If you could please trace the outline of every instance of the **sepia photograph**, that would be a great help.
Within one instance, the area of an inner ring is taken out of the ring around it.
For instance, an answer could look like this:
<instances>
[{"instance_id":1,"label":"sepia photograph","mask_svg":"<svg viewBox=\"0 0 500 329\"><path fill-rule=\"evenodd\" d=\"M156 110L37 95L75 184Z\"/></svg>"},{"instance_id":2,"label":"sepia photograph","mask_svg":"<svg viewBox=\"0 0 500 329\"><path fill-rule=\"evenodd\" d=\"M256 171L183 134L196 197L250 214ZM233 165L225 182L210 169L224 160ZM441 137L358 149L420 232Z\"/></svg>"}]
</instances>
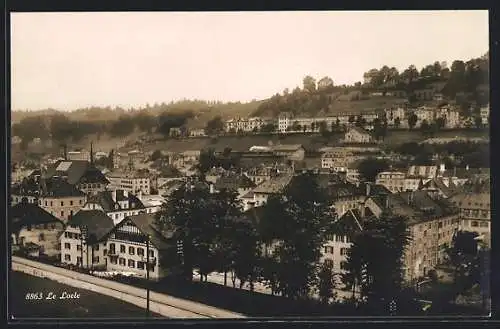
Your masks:
<instances>
[{"instance_id":1,"label":"sepia photograph","mask_svg":"<svg viewBox=\"0 0 500 329\"><path fill-rule=\"evenodd\" d=\"M226 319L285 319L489 317L491 305L490 280L491 221L489 12L485 10L387 11L10 12L10 167L7 217L8 237L8 321L115 320L123 321Z\"/></svg>"}]
</instances>

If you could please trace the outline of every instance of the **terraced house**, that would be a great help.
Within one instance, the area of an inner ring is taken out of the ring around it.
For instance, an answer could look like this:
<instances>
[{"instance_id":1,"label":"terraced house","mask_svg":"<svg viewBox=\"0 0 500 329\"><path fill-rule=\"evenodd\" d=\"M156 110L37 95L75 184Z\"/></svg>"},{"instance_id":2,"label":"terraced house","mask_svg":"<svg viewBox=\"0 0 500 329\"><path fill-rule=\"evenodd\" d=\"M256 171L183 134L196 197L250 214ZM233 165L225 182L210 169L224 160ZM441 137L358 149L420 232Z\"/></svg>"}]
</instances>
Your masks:
<instances>
[{"instance_id":1,"label":"terraced house","mask_svg":"<svg viewBox=\"0 0 500 329\"><path fill-rule=\"evenodd\" d=\"M444 251L446 247L450 246L453 236L459 229L459 210L450 202L443 199L433 199L424 191L413 191L411 192L403 192L395 194L379 195L375 195L371 197L366 201L365 206L372 214L378 218L385 212L392 215L402 216L406 218L411 238L411 242L405 251L404 262L404 279L411 282L427 275L431 269L435 269L444 259L445 255Z\"/></svg>"}]
</instances>

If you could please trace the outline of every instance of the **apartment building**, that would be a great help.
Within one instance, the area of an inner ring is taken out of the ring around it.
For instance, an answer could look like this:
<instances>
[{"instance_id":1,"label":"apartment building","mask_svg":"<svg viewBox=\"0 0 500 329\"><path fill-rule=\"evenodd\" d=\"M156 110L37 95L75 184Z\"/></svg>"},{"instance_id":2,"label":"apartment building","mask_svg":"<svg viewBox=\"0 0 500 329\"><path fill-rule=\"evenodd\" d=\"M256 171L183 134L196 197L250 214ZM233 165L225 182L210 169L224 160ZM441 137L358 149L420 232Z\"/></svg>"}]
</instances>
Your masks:
<instances>
[{"instance_id":1,"label":"apartment building","mask_svg":"<svg viewBox=\"0 0 500 329\"><path fill-rule=\"evenodd\" d=\"M21 202L11 208L10 212L11 220L11 239L13 250L17 248L23 248L27 247L32 250L36 250L36 255L58 256L60 252L59 242L59 238L64 229L64 223L60 220L35 204L25 202Z\"/></svg>"},{"instance_id":2,"label":"apartment building","mask_svg":"<svg viewBox=\"0 0 500 329\"><path fill-rule=\"evenodd\" d=\"M134 172L120 172L116 171L107 174L106 177L110 182L109 187L110 190L122 190L126 191L130 193L137 193L141 192L144 194L151 194L151 183L150 176L144 173Z\"/></svg>"},{"instance_id":3,"label":"apartment building","mask_svg":"<svg viewBox=\"0 0 500 329\"><path fill-rule=\"evenodd\" d=\"M425 166L413 165L408 168L407 176L412 177L416 177L423 178L424 180L424 183L428 181L426 179L431 179L437 176L438 174L438 166L434 165L430 166Z\"/></svg>"},{"instance_id":4,"label":"apartment building","mask_svg":"<svg viewBox=\"0 0 500 329\"><path fill-rule=\"evenodd\" d=\"M107 256L108 260L107 267L107 271L131 272L140 277L145 278L148 270L150 280L156 281L166 276L170 273L176 272L176 268L181 264L182 256L177 247L183 248L178 242L173 231L164 232L156 226L154 216L147 214L141 214L127 217L112 229L107 236ZM149 248L149 254L146 252Z\"/></svg>"},{"instance_id":5,"label":"apartment building","mask_svg":"<svg viewBox=\"0 0 500 329\"><path fill-rule=\"evenodd\" d=\"M483 237L483 241L490 245L491 243L491 214L492 210L490 193L481 192L479 193L461 193L451 197L449 201L453 202L459 209L460 213L459 221L460 219L459 229L465 231L476 232Z\"/></svg>"},{"instance_id":6,"label":"apartment building","mask_svg":"<svg viewBox=\"0 0 500 329\"><path fill-rule=\"evenodd\" d=\"M60 239L61 261L63 263L96 270L105 270L107 266L106 234L114 227L113 221L102 210L82 210L68 221L66 228Z\"/></svg>"},{"instance_id":7,"label":"apartment building","mask_svg":"<svg viewBox=\"0 0 500 329\"><path fill-rule=\"evenodd\" d=\"M220 191L224 189L234 191L238 193L238 199L249 192L257 186L251 179L246 176L242 174L226 174L217 179L215 183L211 185L211 192L214 193Z\"/></svg>"},{"instance_id":8,"label":"apartment building","mask_svg":"<svg viewBox=\"0 0 500 329\"><path fill-rule=\"evenodd\" d=\"M442 199L433 199L424 191L414 191L385 195L376 195L371 197L366 201L365 205L378 219L384 211L391 215L402 216L406 218L410 232L411 239L410 243L405 251L404 262L404 276L406 281L412 282L425 276L445 259L445 248L451 244L453 236L459 229L459 213L457 208L451 203Z\"/></svg>"},{"instance_id":9,"label":"apartment building","mask_svg":"<svg viewBox=\"0 0 500 329\"><path fill-rule=\"evenodd\" d=\"M266 203L268 199L271 195L275 195L281 193L291 181L294 175L288 174L281 175L275 176L259 185L251 191L246 194L253 194L253 197L250 201L250 197L247 195L243 196L247 201L248 207L257 207L261 206Z\"/></svg>"},{"instance_id":10,"label":"apartment building","mask_svg":"<svg viewBox=\"0 0 500 329\"><path fill-rule=\"evenodd\" d=\"M321 250L320 263L326 263L332 266L333 273L337 274L334 279L337 287L344 287L341 277L342 274L346 273L347 256L348 252L352 245L352 239L355 234L363 229L362 225L363 220L359 211L355 209L350 209L335 220L335 228L334 233L330 234L327 239Z\"/></svg>"},{"instance_id":11,"label":"apartment building","mask_svg":"<svg viewBox=\"0 0 500 329\"><path fill-rule=\"evenodd\" d=\"M393 193L397 193L400 192L405 191L405 181L406 175L404 172L396 171L385 171L380 173L376 177L376 184L382 185L384 186Z\"/></svg>"},{"instance_id":12,"label":"apartment building","mask_svg":"<svg viewBox=\"0 0 500 329\"><path fill-rule=\"evenodd\" d=\"M75 185L72 185L65 180L60 178L53 178L49 179L41 179L41 191L38 200L38 205L45 210L57 218L66 223L70 218L83 208L86 201L86 195L75 187Z\"/></svg>"},{"instance_id":13,"label":"apartment building","mask_svg":"<svg viewBox=\"0 0 500 329\"><path fill-rule=\"evenodd\" d=\"M141 200L142 195L135 195L123 190L116 190L114 191L108 191L102 192L97 195L90 197L87 201L83 209L88 210L99 210L103 211L112 219L114 224L117 224L127 216L136 215L142 212L147 213L154 213L158 211L158 206L146 207Z\"/></svg>"},{"instance_id":14,"label":"apartment building","mask_svg":"<svg viewBox=\"0 0 500 329\"><path fill-rule=\"evenodd\" d=\"M344 142L349 143L372 143L373 139L370 133L362 128L358 127L352 127L345 133Z\"/></svg>"}]
</instances>

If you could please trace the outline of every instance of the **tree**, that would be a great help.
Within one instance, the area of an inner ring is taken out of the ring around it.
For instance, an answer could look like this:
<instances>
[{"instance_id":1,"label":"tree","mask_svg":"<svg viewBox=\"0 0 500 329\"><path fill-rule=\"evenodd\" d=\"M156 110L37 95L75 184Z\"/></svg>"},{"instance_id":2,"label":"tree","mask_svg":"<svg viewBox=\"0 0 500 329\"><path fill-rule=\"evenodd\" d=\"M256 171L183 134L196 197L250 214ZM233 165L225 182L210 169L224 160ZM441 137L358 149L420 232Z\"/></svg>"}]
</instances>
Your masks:
<instances>
[{"instance_id":1,"label":"tree","mask_svg":"<svg viewBox=\"0 0 500 329\"><path fill-rule=\"evenodd\" d=\"M300 129L300 125L298 121L294 121L292 125L292 131L299 131Z\"/></svg>"},{"instance_id":2,"label":"tree","mask_svg":"<svg viewBox=\"0 0 500 329\"><path fill-rule=\"evenodd\" d=\"M362 178L366 181L374 182L376 177L379 173L388 169L389 167L389 163L387 160L370 157L362 160L359 164L358 169Z\"/></svg>"},{"instance_id":3,"label":"tree","mask_svg":"<svg viewBox=\"0 0 500 329\"><path fill-rule=\"evenodd\" d=\"M333 81L330 77L326 76L324 77L318 81L318 90L326 90L330 89L334 86L334 82Z\"/></svg>"},{"instance_id":4,"label":"tree","mask_svg":"<svg viewBox=\"0 0 500 329\"><path fill-rule=\"evenodd\" d=\"M224 130L224 121L223 123L221 116L217 116L207 122L205 130L206 131L208 135L216 135L220 133Z\"/></svg>"},{"instance_id":5,"label":"tree","mask_svg":"<svg viewBox=\"0 0 500 329\"><path fill-rule=\"evenodd\" d=\"M327 125L326 121L322 121L318 123L319 129L319 131L323 137L324 137L328 136L328 132Z\"/></svg>"},{"instance_id":6,"label":"tree","mask_svg":"<svg viewBox=\"0 0 500 329\"><path fill-rule=\"evenodd\" d=\"M312 77L308 75L309 76L304 77L303 82L303 90L308 92L312 93L316 91L316 80Z\"/></svg>"},{"instance_id":7,"label":"tree","mask_svg":"<svg viewBox=\"0 0 500 329\"><path fill-rule=\"evenodd\" d=\"M224 189L212 195L213 203L210 204L214 209L206 209L212 214L212 218L208 219L213 221L215 229L214 244L213 248L218 269L224 273L224 285L227 285L227 274L235 260L237 247L239 241L235 240L234 233L237 223L241 221L242 211L240 202L237 198L237 192L230 190Z\"/></svg>"},{"instance_id":8,"label":"tree","mask_svg":"<svg viewBox=\"0 0 500 329\"><path fill-rule=\"evenodd\" d=\"M414 113L410 113L408 117L408 124L411 131L415 126L418 120L418 118L416 114Z\"/></svg>"},{"instance_id":9,"label":"tree","mask_svg":"<svg viewBox=\"0 0 500 329\"><path fill-rule=\"evenodd\" d=\"M477 129L478 127L478 129L482 128L483 124L482 122L482 118L479 116L475 116L474 119L474 123Z\"/></svg>"},{"instance_id":10,"label":"tree","mask_svg":"<svg viewBox=\"0 0 500 329\"><path fill-rule=\"evenodd\" d=\"M204 265L211 261L211 256L210 249L214 234L213 222L206 219L212 217L209 211L211 199L209 190L188 182L178 189L174 191L166 203L156 215L156 223L161 231L174 231L179 237L179 239L182 243L182 257L179 261L183 269L183 277L191 282L192 279L193 269L200 266L203 275Z\"/></svg>"},{"instance_id":11,"label":"tree","mask_svg":"<svg viewBox=\"0 0 500 329\"><path fill-rule=\"evenodd\" d=\"M270 123L268 124L266 124L261 127L261 132L265 133L269 133L275 131L276 127L274 124Z\"/></svg>"},{"instance_id":12,"label":"tree","mask_svg":"<svg viewBox=\"0 0 500 329\"><path fill-rule=\"evenodd\" d=\"M334 284L333 265L330 263L324 262L322 265L318 275L319 279L319 295L320 299L323 304L328 304L330 299L334 296L333 292Z\"/></svg>"},{"instance_id":13,"label":"tree","mask_svg":"<svg viewBox=\"0 0 500 329\"><path fill-rule=\"evenodd\" d=\"M401 119L398 117L396 117L394 121L394 126L397 128L399 128L401 124Z\"/></svg>"},{"instance_id":14,"label":"tree","mask_svg":"<svg viewBox=\"0 0 500 329\"><path fill-rule=\"evenodd\" d=\"M233 248L234 256L232 266L235 275L240 281L240 289L246 281L250 283L251 290L253 290L253 284L258 278L259 274L260 246L257 228L257 223L254 222L245 218L241 218L243 219L236 222L232 234L233 240L238 243L233 244L234 250Z\"/></svg>"},{"instance_id":15,"label":"tree","mask_svg":"<svg viewBox=\"0 0 500 329\"><path fill-rule=\"evenodd\" d=\"M436 119L436 124L438 129L443 129L445 127L446 123L446 119L444 117L440 117Z\"/></svg>"},{"instance_id":16,"label":"tree","mask_svg":"<svg viewBox=\"0 0 500 329\"><path fill-rule=\"evenodd\" d=\"M453 273L454 283L457 293L463 292L470 288L473 284L478 283L479 278L475 269L479 268L478 247L478 233L466 231L458 231L453 238L451 247L447 248L446 252L449 264L453 267Z\"/></svg>"},{"instance_id":17,"label":"tree","mask_svg":"<svg viewBox=\"0 0 500 329\"><path fill-rule=\"evenodd\" d=\"M150 160L154 162L155 161L159 159L163 156L161 151L159 150L155 150L152 154Z\"/></svg>"},{"instance_id":18,"label":"tree","mask_svg":"<svg viewBox=\"0 0 500 329\"><path fill-rule=\"evenodd\" d=\"M282 195L271 196L265 205L259 228L263 243L274 242L275 247L271 257L266 262L263 270L265 277L274 289L278 291L283 295L294 299L307 298L312 288L316 286L318 270L316 265L320 257L320 249L326 241L328 235L331 231L332 219L335 215L330 206L326 192L319 186L315 175L307 173L295 176L287 187Z\"/></svg>"},{"instance_id":19,"label":"tree","mask_svg":"<svg viewBox=\"0 0 500 329\"><path fill-rule=\"evenodd\" d=\"M429 131L429 123L424 119L421 124L420 127L420 129L423 135L428 135Z\"/></svg>"},{"instance_id":20,"label":"tree","mask_svg":"<svg viewBox=\"0 0 500 329\"><path fill-rule=\"evenodd\" d=\"M205 176L206 172L215 166L217 162L217 160L215 156L215 151L212 147L208 149L200 151L200 157L198 165L198 169L202 176Z\"/></svg>"},{"instance_id":21,"label":"tree","mask_svg":"<svg viewBox=\"0 0 500 329\"><path fill-rule=\"evenodd\" d=\"M119 119L111 124L110 133L112 136L119 137L123 137L129 135L134 131L135 125L134 121L132 117L124 114L119 117Z\"/></svg>"},{"instance_id":22,"label":"tree","mask_svg":"<svg viewBox=\"0 0 500 329\"><path fill-rule=\"evenodd\" d=\"M382 301L388 302L397 299L402 294L403 274L403 253L410 240L405 217L396 216L386 212L378 218L370 218L364 221L363 230L354 235L351 247L348 251L346 268L348 272L343 277L343 282L354 290L354 286L359 285L361 296L367 300L368 304L381 305Z\"/></svg>"},{"instance_id":23,"label":"tree","mask_svg":"<svg viewBox=\"0 0 500 329\"><path fill-rule=\"evenodd\" d=\"M349 124L350 124L352 125L355 121L356 123L356 117L354 115L350 115L348 119Z\"/></svg>"}]
</instances>

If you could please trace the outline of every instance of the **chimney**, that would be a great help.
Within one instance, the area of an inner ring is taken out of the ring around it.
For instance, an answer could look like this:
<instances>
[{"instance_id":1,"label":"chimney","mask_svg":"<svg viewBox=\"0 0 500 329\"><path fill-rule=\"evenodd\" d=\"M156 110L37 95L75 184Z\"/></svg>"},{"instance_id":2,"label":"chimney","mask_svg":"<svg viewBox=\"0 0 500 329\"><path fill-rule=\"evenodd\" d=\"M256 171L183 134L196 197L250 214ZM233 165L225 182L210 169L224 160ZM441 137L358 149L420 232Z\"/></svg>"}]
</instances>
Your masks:
<instances>
[{"instance_id":1,"label":"chimney","mask_svg":"<svg viewBox=\"0 0 500 329\"><path fill-rule=\"evenodd\" d=\"M466 165L466 171L469 171L469 165Z\"/></svg>"},{"instance_id":2,"label":"chimney","mask_svg":"<svg viewBox=\"0 0 500 329\"><path fill-rule=\"evenodd\" d=\"M63 145L64 151L64 158L67 162L68 159L67 158L67 145L65 144Z\"/></svg>"},{"instance_id":3,"label":"chimney","mask_svg":"<svg viewBox=\"0 0 500 329\"><path fill-rule=\"evenodd\" d=\"M366 195L367 197L370 196L370 190L371 188L370 183L366 183Z\"/></svg>"},{"instance_id":4,"label":"chimney","mask_svg":"<svg viewBox=\"0 0 500 329\"><path fill-rule=\"evenodd\" d=\"M389 195L385 195L385 208L388 209L389 207Z\"/></svg>"},{"instance_id":5,"label":"chimney","mask_svg":"<svg viewBox=\"0 0 500 329\"><path fill-rule=\"evenodd\" d=\"M440 173L443 174L446 168L445 169L445 164L443 163L441 164L440 165Z\"/></svg>"},{"instance_id":6,"label":"chimney","mask_svg":"<svg viewBox=\"0 0 500 329\"><path fill-rule=\"evenodd\" d=\"M90 145L90 163L93 164L93 142L91 142Z\"/></svg>"},{"instance_id":7,"label":"chimney","mask_svg":"<svg viewBox=\"0 0 500 329\"><path fill-rule=\"evenodd\" d=\"M116 189L112 191L112 197L113 201L115 201L116 203L117 197L117 191Z\"/></svg>"}]
</instances>

